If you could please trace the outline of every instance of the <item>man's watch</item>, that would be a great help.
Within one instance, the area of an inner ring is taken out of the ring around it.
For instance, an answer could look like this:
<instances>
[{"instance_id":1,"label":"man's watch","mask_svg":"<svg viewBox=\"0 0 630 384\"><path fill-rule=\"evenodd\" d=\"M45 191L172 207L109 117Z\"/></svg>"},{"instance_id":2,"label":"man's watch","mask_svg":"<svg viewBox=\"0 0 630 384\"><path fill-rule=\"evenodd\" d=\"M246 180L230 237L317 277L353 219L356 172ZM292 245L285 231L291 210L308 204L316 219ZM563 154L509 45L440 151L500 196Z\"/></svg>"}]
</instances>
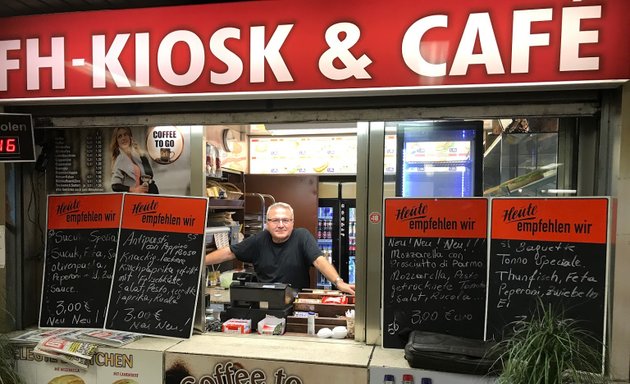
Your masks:
<instances>
[{"instance_id":1,"label":"man's watch","mask_svg":"<svg viewBox=\"0 0 630 384\"><path fill-rule=\"evenodd\" d=\"M336 278L333 283L336 287L337 286L339 282L343 282L344 281L340 276Z\"/></svg>"}]
</instances>

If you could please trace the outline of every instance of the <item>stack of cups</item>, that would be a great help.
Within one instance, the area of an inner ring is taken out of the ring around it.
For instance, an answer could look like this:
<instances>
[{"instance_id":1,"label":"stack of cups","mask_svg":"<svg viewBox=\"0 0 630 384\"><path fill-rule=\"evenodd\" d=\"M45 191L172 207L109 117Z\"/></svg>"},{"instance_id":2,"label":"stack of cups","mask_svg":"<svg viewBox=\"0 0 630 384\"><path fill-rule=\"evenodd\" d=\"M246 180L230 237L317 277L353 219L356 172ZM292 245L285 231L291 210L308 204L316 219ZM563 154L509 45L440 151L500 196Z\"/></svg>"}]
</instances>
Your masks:
<instances>
[{"instance_id":1,"label":"stack of cups","mask_svg":"<svg viewBox=\"0 0 630 384\"><path fill-rule=\"evenodd\" d=\"M348 332L347 335L348 338L354 338L355 322L355 321L354 317L346 317L346 327Z\"/></svg>"}]
</instances>

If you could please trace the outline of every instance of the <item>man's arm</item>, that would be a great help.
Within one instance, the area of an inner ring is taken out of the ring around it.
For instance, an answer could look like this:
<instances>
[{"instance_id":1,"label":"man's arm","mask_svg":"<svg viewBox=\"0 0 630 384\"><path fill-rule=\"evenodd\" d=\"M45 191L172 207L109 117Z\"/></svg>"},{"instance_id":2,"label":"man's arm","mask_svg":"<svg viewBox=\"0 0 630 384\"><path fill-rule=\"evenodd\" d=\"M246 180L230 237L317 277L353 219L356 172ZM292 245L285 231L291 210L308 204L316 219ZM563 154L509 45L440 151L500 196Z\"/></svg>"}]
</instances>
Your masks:
<instances>
[{"instance_id":1,"label":"man's arm","mask_svg":"<svg viewBox=\"0 0 630 384\"><path fill-rule=\"evenodd\" d=\"M234 260L237 256L231 251L230 247L224 247L211 252L205 255L205 265L219 264L225 261Z\"/></svg>"},{"instance_id":2,"label":"man's arm","mask_svg":"<svg viewBox=\"0 0 630 384\"><path fill-rule=\"evenodd\" d=\"M353 295L355 294L354 287L343 281L333 265L329 263L327 259L323 256L319 256L313 263L314 266L331 282L341 291L345 292L349 294Z\"/></svg>"}]
</instances>

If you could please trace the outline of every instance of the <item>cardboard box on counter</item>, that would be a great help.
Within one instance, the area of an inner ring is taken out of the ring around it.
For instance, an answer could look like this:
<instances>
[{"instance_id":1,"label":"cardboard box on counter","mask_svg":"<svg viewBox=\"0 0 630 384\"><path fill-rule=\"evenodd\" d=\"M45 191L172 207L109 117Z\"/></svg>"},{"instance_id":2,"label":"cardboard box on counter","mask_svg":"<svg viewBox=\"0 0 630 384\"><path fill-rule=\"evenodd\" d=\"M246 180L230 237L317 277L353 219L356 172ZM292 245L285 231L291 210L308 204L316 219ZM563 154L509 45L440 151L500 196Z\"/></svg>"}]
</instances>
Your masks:
<instances>
[{"instance_id":1,"label":"cardboard box on counter","mask_svg":"<svg viewBox=\"0 0 630 384\"><path fill-rule=\"evenodd\" d=\"M251 333L251 319L229 319L222 324L222 332L227 333L236 333L247 334Z\"/></svg>"},{"instance_id":2,"label":"cardboard box on counter","mask_svg":"<svg viewBox=\"0 0 630 384\"><path fill-rule=\"evenodd\" d=\"M285 331L286 319L268 315L263 319L258 322L257 326L257 330L259 334L264 335L282 335Z\"/></svg>"}]
</instances>

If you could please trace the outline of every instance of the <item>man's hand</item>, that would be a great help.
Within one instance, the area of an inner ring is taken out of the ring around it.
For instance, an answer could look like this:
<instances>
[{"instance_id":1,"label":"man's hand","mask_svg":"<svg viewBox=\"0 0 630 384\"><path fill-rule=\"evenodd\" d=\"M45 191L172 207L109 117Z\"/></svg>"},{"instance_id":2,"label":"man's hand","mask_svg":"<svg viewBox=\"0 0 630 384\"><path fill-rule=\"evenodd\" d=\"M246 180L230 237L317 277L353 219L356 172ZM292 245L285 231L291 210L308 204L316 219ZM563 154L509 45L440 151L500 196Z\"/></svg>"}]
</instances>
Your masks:
<instances>
[{"instance_id":1,"label":"man's hand","mask_svg":"<svg viewBox=\"0 0 630 384\"><path fill-rule=\"evenodd\" d=\"M337 289L343 292L353 295L355 295L355 291L354 290L355 286L349 284L344 281L339 281L336 285Z\"/></svg>"},{"instance_id":2,"label":"man's hand","mask_svg":"<svg viewBox=\"0 0 630 384\"><path fill-rule=\"evenodd\" d=\"M354 285L350 285L343 281L336 270L334 266L328 262L327 258L320 256L312 263L330 282L336 286L338 290L353 295L355 294Z\"/></svg>"}]
</instances>

